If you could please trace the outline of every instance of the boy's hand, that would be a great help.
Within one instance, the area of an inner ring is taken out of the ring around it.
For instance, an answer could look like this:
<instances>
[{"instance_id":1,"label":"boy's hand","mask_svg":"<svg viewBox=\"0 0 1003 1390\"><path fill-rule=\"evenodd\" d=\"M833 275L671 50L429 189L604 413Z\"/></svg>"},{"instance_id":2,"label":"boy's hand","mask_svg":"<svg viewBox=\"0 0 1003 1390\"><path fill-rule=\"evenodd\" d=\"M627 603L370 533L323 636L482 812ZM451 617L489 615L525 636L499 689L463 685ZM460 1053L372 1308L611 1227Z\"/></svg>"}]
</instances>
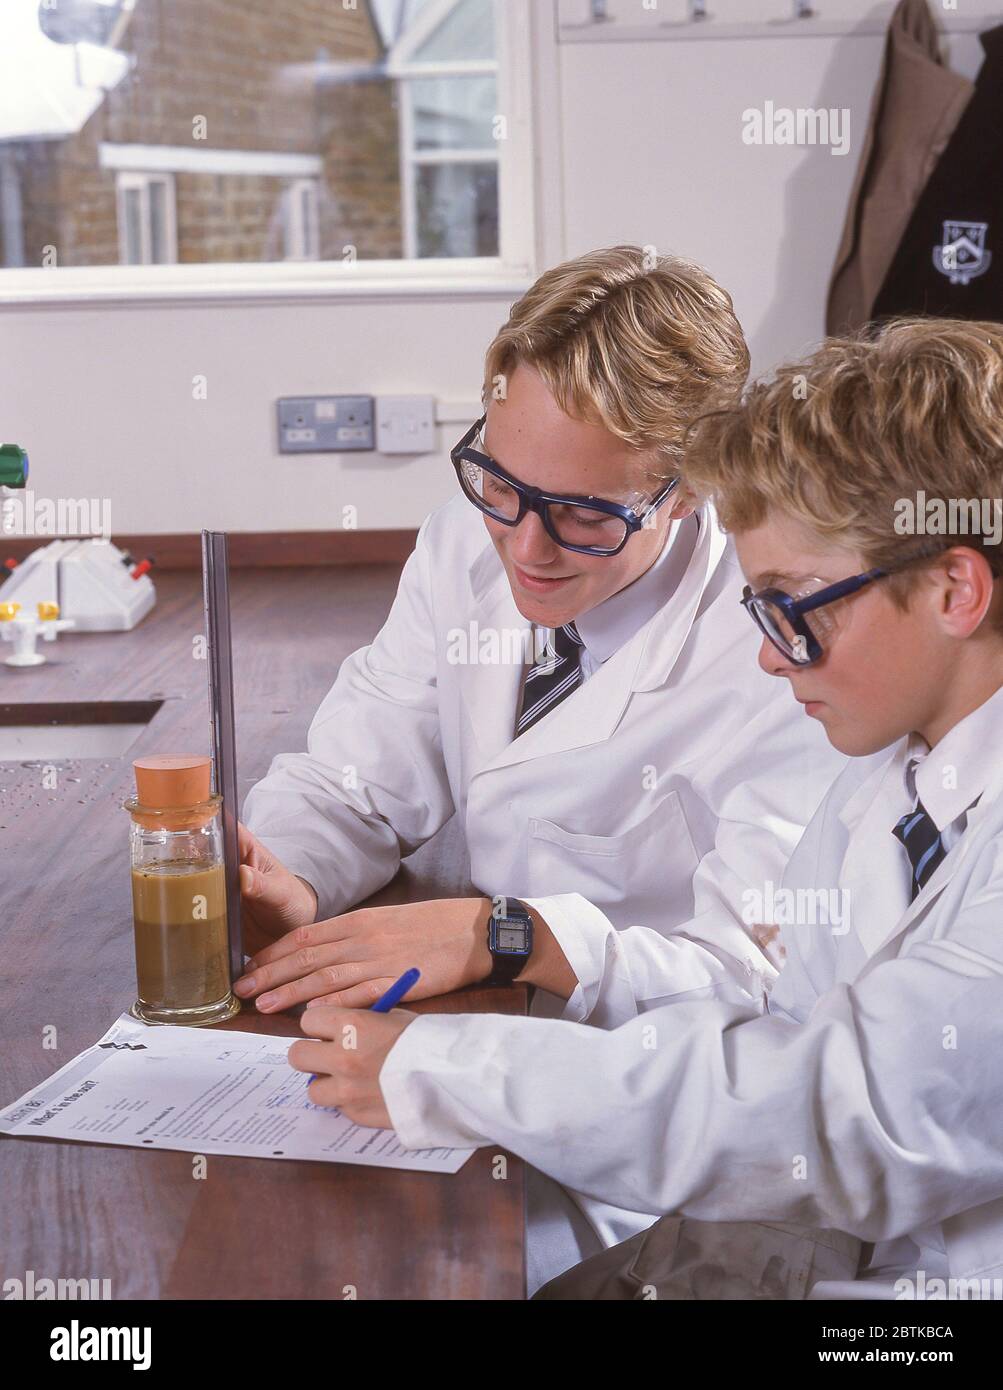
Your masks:
<instances>
[{"instance_id":1,"label":"boy's hand","mask_svg":"<svg viewBox=\"0 0 1003 1390\"><path fill-rule=\"evenodd\" d=\"M244 826L238 822L238 842L240 858L239 877L246 950L253 951L261 950L295 928L315 920L317 908L316 895L311 887L288 869Z\"/></svg>"},{"instance_id":2,"label":"boy's hand","mask_svg":"<svg viewBox=\"0 0 1003 1390\"><path fill-rule=\"evenodd\" d=\"M388 1129L392 1126L379 1084L379 1075L388 1054L400 1035L417 1016L403 1009L394 1009L388 1014L377 1014L327 1006L313 1008L304 1014L301 1025L308 1037L325 1041L298 1041L289 1048L288 1061L295 1070L317 1074L317 1079L308 1086L307 1093L311 1103L339 1110L355 1123L368 1127Z\"/></svg>"},{"instance_id":3,"label":"boy's hand","mask_svg":"<svg viewBox=\"0 0 1003 1390\"><path fill-rule=\"evenodd\" d=\"M356 910L325 921L299 926L257 953L233 988L240 998L257 997L257 1007L265 1013L286 1009L301 1003L363 1008L371 1006L408 968L418 967L422 977L407 997L417 999L439 995L485 979L492 971L492 959L487 946L487 928L493 901L483 897L439 900Z\"/></svg>"}]
</instances>

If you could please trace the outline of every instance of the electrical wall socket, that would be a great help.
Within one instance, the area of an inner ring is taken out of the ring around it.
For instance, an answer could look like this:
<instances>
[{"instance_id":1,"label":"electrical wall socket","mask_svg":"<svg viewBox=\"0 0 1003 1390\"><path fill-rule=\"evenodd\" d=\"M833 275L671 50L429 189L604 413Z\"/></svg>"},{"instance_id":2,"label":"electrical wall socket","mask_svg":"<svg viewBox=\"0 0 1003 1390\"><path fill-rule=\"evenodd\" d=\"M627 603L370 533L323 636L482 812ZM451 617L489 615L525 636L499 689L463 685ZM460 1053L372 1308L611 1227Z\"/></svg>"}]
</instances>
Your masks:
<instances>
[{"instance_id":1,"label":"electrical wall socket","mask_svg":"<svg viewBox=\"0 0 1003 1390\"><path fill-rule=\"evenodd\" d=\"M370 451L374 450L373 401L372 396L324 396L279 399L278 404L279 451L285 453L338 452Z\"/></svg>"},{"instance_id":2,"label":"electrical wall socket","mask_svg":"<svg viewBox=\"0 0 1003 1390\"><path fill-rule=\"evenodd\" d=\"M436 445L435 414L435 398L431 396L381 396L376 399L376 447L382 454L424 454L433 452Z\"/></svg>"}]
</instances>

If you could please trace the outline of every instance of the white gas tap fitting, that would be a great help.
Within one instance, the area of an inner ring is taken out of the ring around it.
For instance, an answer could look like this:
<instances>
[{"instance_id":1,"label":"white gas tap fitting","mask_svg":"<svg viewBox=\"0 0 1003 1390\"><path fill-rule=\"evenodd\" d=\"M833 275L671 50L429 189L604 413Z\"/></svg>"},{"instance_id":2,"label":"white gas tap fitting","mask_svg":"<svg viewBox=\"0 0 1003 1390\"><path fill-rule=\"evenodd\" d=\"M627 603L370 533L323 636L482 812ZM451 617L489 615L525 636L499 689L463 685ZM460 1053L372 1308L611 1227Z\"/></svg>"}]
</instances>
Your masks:
<instances>
[{"instance_id":1,"label":"white gas tap fitting","mask_svg":"<svg viewBox=\"0 0 1003 1390\"><path fill-rule=\"evenodd\" d=\"M33 666L45 663L46 657L35 650L39 638L47 642L53 642L59 632L75 626L74 619L59 619L59 607L57 603L44 601L37 604L37 616L29 614L21 615L21 604L14 602L0 602L0 638L14 644L14 652L4 660L6 664L12 666Z\"/></svg>"}]
</instances>

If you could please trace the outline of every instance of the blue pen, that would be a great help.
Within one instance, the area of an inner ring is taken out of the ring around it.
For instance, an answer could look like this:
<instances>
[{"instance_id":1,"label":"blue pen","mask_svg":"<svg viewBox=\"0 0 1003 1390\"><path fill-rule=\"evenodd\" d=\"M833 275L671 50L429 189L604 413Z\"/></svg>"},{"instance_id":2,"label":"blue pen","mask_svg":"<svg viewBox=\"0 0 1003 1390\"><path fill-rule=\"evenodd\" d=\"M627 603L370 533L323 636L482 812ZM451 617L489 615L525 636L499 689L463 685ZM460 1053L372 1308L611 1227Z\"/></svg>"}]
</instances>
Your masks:
<instances>
[{"instance_id":1,"label":"blue pen","mask_svg":"<svg viewBox=\"0 0 1003 1390\"><path fill-rule=\"evenodd\" d=\"M386 1013L392 1010L414 986L420 978L420 971L416 968L411 968L402 975L381 997L371 1008L371 1012ZM308 1084L317 1079L317 1074L310 1076Z\"/></svg>"},{"instance_id":2,"label":"blue pen","mask_svg":"<svg viewBox=\"0 0 1003 1390\"><path fill-rule=\"evenodd\" d=\"M420 978L420 970L415 967L405 972L383 995L372 1007L371 1012L384 1013L391 1011L415 985Z\"/></svg>"}]
</instances>

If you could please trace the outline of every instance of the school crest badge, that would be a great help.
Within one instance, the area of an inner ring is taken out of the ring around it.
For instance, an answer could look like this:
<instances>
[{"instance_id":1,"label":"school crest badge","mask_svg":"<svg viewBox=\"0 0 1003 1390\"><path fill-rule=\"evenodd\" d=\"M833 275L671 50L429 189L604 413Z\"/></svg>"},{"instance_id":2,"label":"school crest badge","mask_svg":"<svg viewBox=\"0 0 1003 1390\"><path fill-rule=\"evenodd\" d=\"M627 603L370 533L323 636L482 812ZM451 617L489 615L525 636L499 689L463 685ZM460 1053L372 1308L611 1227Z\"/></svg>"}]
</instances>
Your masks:
<instances>
[{"instance_id":1,"label":"school crest badge","mask_svg":"<svg viewBox=\"0 0 1003 1390\"><path fill-rule=\"evenodd\" d=\"M942 244L933 248L933 261L937 270L948 278L953 285L966 285L986 272L992 262L992 253L984 247L989 224L984 222L944 221Z\"/></svg>"}]
</instances>

